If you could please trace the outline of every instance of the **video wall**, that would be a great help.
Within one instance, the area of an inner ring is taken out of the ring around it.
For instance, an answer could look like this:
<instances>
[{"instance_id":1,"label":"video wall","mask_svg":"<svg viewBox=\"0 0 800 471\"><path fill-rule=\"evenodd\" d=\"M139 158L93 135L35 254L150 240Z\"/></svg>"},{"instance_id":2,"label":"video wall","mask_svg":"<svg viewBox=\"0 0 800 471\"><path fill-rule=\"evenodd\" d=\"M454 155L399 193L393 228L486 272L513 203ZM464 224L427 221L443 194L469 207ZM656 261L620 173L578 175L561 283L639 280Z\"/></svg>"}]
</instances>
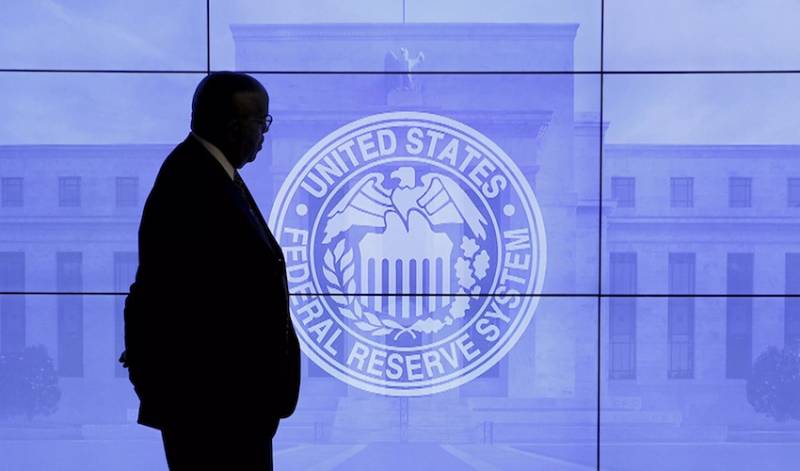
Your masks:
<instances>
[{"instance_id":1,"label":"video wall","mask_svg":"<svg viewBox=\"0 0 800 471\"><path fill-rule=\"evenodd\" d=\"M137 424L138 400L118 358L123 349L123 305L138 266L137 233L144 203L165 156L188 136L192 93L205 74L230 69L252 74L268 89L272 123L258 157L240 172L285 254L294 325L304 353L298 411L280 424L274 443L276 469L620 469L788 469L798 457L800 348L800 158L796 21L800 6L795 0L758 2L589 0L345 1L188 0L152 2L36 0L0 6L0 114L0 277L0 469L166 469L160 433Z\"/></svg>"}]
</instances>

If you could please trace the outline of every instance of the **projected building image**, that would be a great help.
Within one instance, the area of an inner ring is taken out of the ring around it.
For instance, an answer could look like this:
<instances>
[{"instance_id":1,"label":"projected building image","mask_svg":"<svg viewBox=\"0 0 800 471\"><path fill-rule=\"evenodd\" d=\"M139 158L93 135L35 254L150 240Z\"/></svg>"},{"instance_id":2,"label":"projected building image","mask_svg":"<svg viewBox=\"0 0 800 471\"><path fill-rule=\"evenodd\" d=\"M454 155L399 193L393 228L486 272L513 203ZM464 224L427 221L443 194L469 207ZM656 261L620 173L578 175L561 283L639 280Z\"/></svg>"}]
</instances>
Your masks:
<instances>
[{"instance_id":1,"label":"projected building image","mask_svg":"<svg viewBox=\"0 0 800 471\"><path fill-rule=\"evenodd\" d=\"M738 137L739 124L720 117L716 125L690 116L724 108L736 91L772 87L795 97L800 90L791 80L750 75L717 81L715 76L602 76L592 48L594 27L573 22L545 21L506 24L482 22L231 23L212 34L230 41L230 63L211 60L210 68L248 71L268 89L273 122L257 160L241 172L286 256L293 321L303 348L302 387L296 414L282 421L274 442L279 469L358 469L380 460L384 469L404 469L413 455L447 469L475 469L478 462L500 469L596 469L598 450L607 469L691 469L691 463L727 464L723 451L736 444L741 467L769 455L776 470L796 453L790 447L800 431L796 421L779 421L755 409L747 384L761 373L755 361L772 347L789 351L800 346L800 309L793 296L800 288L800 243L796 236L800 214L800 144ZM18 438L27 444L11 453L20 464L44 466L36 454L68 455L77 440L99 464L114 461L104 454L119 448L133 470L137 459L166 470L157 434L136 424L138 401L118 358L123 349L123 303L137 268L137 232L143 206L163 159L188 132L189 102L203 71L168 74L106 74L96 83L20 72L4 81L33 84L19 89L36 103L39 91L60 87L87 102L87 124L64 123L87 132L66 143L0 142L0 352L8 357L40 344L51 359L59 396L45 400L53 411L5 418L3 448ZM118 93L135 101L163 98L125 137L127 117L102 110L107 98ZM659 116L685 116L683 128L659 120ZM707 95L694 109L669 105ZM758 440L782 442L767 454ZM666 450L670 455L654 465L651 458Z\"/></svg>"}]
</instances>

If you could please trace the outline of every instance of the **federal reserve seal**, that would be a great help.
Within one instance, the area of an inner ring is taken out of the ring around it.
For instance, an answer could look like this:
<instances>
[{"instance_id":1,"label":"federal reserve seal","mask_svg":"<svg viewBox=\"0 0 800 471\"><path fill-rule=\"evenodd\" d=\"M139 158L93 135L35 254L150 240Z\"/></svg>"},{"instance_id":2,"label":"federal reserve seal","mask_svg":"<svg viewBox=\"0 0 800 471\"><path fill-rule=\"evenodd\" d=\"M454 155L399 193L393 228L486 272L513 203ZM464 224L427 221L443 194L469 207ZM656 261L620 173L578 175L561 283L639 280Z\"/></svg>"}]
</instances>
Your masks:
<instances>
[{"instance_id":1,"label":"federal reserve seal","mask_svg":"<svg viewBox=\"0 0 800 471\"><path fill-rule=\"evenodd\" d=\"M282 185L268 220L285 253L291 301L291 314L304 352L321 368L346 383L371 392L397 396L416 396L440 392L467 383L493 366L514 346L533 316L542 287L546 262L546 239L540 210L531 188L512 160L493 142L474 129L446 117L420 112L394 112L369 116L344 126L322 139L302 157Z\"/></svg>"}]
</instances>

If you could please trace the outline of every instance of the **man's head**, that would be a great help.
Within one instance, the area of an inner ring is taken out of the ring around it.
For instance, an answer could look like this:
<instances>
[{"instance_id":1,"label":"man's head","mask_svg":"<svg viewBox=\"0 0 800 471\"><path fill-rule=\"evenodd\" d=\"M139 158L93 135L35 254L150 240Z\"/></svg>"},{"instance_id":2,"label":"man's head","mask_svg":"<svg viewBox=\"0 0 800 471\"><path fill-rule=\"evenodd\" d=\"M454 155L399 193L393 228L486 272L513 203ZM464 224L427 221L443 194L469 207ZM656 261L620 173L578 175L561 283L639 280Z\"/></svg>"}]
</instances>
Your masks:
<instances>
[{"instance_id":1,"label":"man's head","mask_svg":"<svg viewBox=\"0 0 800 471\"><path fill-rule=\"evenodd\" d=\"M198 85L193 96L191 130L218 147L235 168L240 169L247 163L252 162L261 148L269 123L268 107L269 97L263 86L254 78L246 74L231 72L218 72L207 75Z\"/></svg>"}]
</instances>

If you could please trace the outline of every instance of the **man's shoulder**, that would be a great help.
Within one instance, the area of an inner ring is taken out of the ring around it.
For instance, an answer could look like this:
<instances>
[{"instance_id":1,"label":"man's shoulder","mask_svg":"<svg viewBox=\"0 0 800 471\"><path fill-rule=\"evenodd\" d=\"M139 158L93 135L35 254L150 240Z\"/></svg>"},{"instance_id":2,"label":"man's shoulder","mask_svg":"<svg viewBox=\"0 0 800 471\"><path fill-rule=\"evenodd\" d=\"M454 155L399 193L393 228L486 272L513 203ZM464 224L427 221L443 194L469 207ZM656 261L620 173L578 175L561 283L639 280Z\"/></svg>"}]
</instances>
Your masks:
<instances>
[{"instance_id":1,"label":"man's shoulder","mask_svg":"<svg viewBox=\"0 0 800 471\"><path fill-rule=\"evenodd\" d=\"M196 201L211 195L216 187L212 171L209 167L206 156L201 153L206 151L190 136L175 147L166 157L159 168L145 204L144 213L149 214L158 207L166 208L174 205L184 205L189 202Z\"/></svg>"},{"instance_id":2,"label":"man's shoulder","mask_svg":"<svg viewBox=\"0 0 800 471\"><path fill-rule=\"evenodd\" d=\"M201 153L205 151L199 143L190 134L181 142L176 145L171 152L167 155L162 164L160 173L178 170L179 169L185 171L199 167L200 162L202 164Z\"/></svg>"},{"instance_id":3,"label":"man's shoulder","mask_svg":"<svg viewBox=\"0 0 800 471\"><path fill-rule=\"evenodd\" d=\"M172 186L178 184L186 189L192 188L197 184L207 187L211 182L207 181L214 178L212 162L213 157L190 135L170 152L163 161L155 181L155 186Z\"/></svg>"}]
</instances>

